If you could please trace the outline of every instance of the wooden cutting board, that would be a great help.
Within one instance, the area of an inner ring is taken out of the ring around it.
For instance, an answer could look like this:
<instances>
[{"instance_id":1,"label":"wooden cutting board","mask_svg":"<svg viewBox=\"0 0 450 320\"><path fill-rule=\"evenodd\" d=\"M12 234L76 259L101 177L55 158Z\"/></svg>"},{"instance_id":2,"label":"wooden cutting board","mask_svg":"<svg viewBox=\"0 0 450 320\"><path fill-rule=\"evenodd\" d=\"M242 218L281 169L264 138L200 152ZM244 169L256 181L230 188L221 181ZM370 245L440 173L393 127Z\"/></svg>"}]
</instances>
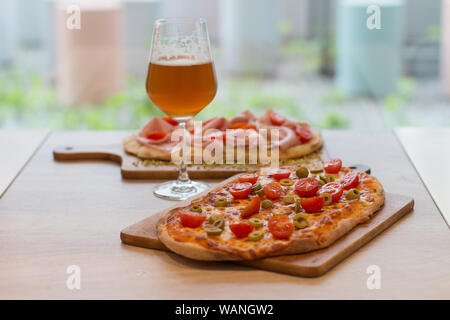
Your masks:
<instances>
[{"instance_id":1,"label":"wooden cutting board","mask_svg":"<svg viewBox=\"0 0 450 320\"><path fill-rule=\"evenodd\" d=\"M113 161L121 165L121 174L123 178L130 179L176 179L178 176L178 168L174 165L164 161L156 161L151 162L145 160L141 160L136 157L125 152L122 144L110 144L112 145L72 146L62 146L56 147L53 151L54 159L60 161L89 160L108 160ZM257 169L257 166L245 165L225 165L219 166L193 165L188 167L188 172L191 179L224 179L239 173ZM309 161L319 161L328 159L328 154L323 147L321 150L306 157L303 159L312 159Z\"/></svg>"},{"instance_id":2,"label":"wooden cutting board","mask_svg":"<svg viewBox=\"0 0 450 320\"><path fill-rule=\"evenodd\" d=\"M325 273L354 252L375 237L413 209L414 203L413 199L409 197L401 195L387 193L385 204L374 216L371 220L356 227L329 247L308 253L296 255L274 257L257 260L232 262L270 271L304 277L316 277ZM128 227L121 231L121 239L123 243L130 245L141 247L169 251L158 239L156 228L158 222L171 207L137 223Z\"/></svg>"}]
</instances>

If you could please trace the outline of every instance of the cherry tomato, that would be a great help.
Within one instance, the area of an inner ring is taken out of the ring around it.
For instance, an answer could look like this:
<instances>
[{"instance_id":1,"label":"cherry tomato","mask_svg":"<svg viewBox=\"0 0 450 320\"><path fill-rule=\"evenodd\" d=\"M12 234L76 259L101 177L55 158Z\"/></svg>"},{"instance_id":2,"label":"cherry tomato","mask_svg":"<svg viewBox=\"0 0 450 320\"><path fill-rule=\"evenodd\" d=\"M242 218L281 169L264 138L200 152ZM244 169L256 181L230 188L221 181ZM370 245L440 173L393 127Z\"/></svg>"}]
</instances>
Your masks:
<instances>
[{"instance_id":1,"label":"cherry tomato","mask_svg":"<svg viewBox=\"0 0 450 320\"><path fill-rule=\"evenodd\" d=\"M273 173L272 176L274 179L279 180L289 178L291 172L288 170L284 169L280 169Z\"/></svg>"},{"instance_id":2,"label":"cherry tomato","mask_svg":"<svg viewBox=\"0 0 450 320\"><path fill-rule=\"evenodd\" d=\"M184 227L196 228L202 225L206 218L206 215L200 213L188 211L183 211L180 215L181 222Z\"/></svg>"},{"instance_id":3,"label":"cherry tomato","mask_svg":"<svg viewBox=\"0 0 450 320\"><path fill-rule=\"evenodd\" d=\"M326 161L323 166L325 171L328 173L337 173L341 170L342 166L342 161L339 159L335 158Z\"/></svg>"},{"instance_id":4,"label":"cherry tomato","mask_svg":"<svg viewBox=\"0 0 450 320\"><path fill-rule=\"evenodd\" d=\"M347 190L358 187L359 182L359 175L357 172L353 171L348 173L342 178L341 178L339 182L345 190Z\"/></svg>"},{"instance_id":5,"label":"cherry tomato","mask_svg":"<svg viewBox=\"0 0 450 320\"><path fill-rule=\"evenodd\" d=\"M276 126L281 126L287 119L283 116L279 114L275 113L272 113L270 116L271 123Z\"/></svg>"},{"instance_id":6,"label":"cherry tomato","mask_svg":"<svg viewBox=\"0 0 450 320\"><path fill-rule=\"evenodd\" d=\"M332 201L335 202L339 201L343 193L343 188L341 184L336 182L330 182L321 187L319 191L319 194L325 193L329 193L332 197Z\"/></svg>"},{"instance_id":7,"label":"cherry tomato","mask_svg":"<svg viewBox=\"0 0 450 320\"><path fill-rule=\"evenodd\" d=\"M179 122L172 118L167 116L166 116L162 118L164 120L170 124L174 126L178 126Z\"/></svg>"},{"instance_id":8,"label":"cherry tomato","mask_svg":"<svg viewBox=\"0 0 450 320\"><path fill-rule=\"evenodd\" d=\"M254 227L253 226L246 223L236 223L234 224L230 224L229 227L230 229L234 234L237 238L242 238L247 237L249 233L253 231Z\"/></svg>"},{"instance_id":9,"label":"cherry tomato","mask_svg":"<svg viewBox=\"0 0 450 320\"><path fill-rule=\"evenodd\" d=\"M310 198L302 198L301 203L301 205L304 210L309 213L314 213L318 212L323 208L325 200L323 197L312 197Z\"/></svg>"},{"instance_id":10,"label":"cherry tomato","mask_svg":"<svg viewBox=\"0 0 450 320\"><path fill-rule=\"evenodd\" d=\"M248 182L252 184L252 185L256 183L258 179L258 175L256 174L243 174L239 176L238 180L243 183L244 182Z\"/></svg>"},{"instance_id":11,"label":"cherry tomato","mask_svg":"<svg viewBox=\"0 0 450 320\"><path fill-rule=\"evenodd\" d=\"M275 238L280 239L286 239L290 237L294 230L294 226L289 217L284 215L280 215L274 217L269 220L268 225L269 230Z\"/></svg>"},{"instance_id":12,"label":"cherry tomato","mask_svg":"<svg viewBox=\"0 0 450 320\"><path fill-rule=\"evenodd\" d=\"M294 131L299 138L301 142L302 143L306 143L310 141L313 137L312 133L309 129L299 126L297 126Z\"/></svg>"},{"instance_id":13,"label":"cherry tomato","mask_svg":"<svg viewBox=\"0 0 450 320\"><path fill-rule=\"evenodd\" d=\"M309 197L314 196L317 192L319 188L319 184L318 180L314 177L311 177L307 178L303 178L299 180L298 181L295 185L295 192L301 197Z\"/></svg>"},{"instance_id":14,"label":"cherry tomato","mask_svg":"<svg viewBox=\"0 0 450 320\"><path fill-rule=\"evenodd\" d=\"M256 125L245 123L247 122L240 122L236 123L229 125L229 129L251 129L255 130L257 129Z\"/></svg>"},{"instance_id":15,"label":"cherry tomato","mask_svg":"<svg viewBox=\"0 0 450 320\"><path fill-rule=\"evenodd\" d=\"M162 131L157 131L155 132L147 133L146 136L147 139L157 140L161 139L165 137L167 133Z\"/></svg>"},{"instance_id":16,"label":"cherry tomato","mask_svg":"<svg viewBox=\"0 0 450 320\"><path fill-rule=\"evenodd\" d=\"M267 198L272 200L279 199L284 193L284 189L279 184L275 182L271 182L264 187L263 190L264 193Z\"/></svg>"},{"instance_id":17,"label":"cherry tomato","mask_svg":"<svg viewBox=\"0 0 450 320\"><path fill-rule=\"evenodd\" d=\"M251 216L259 212L260 208L261 201L259 196L253 196L251 200L246 207L245 206L241 212L241 216L242 218L246 218Z\"/></svg>"},{"instance_id":18,"label":"cherry tomato","mask_svg":"<svg viewBox=\"0 0 450 320\"><path fill-rule=\"evenodd\" d=\"M237 183L232 186L229 190L229 191L233 196L234 198L239 199L244 199L248 197L251 191L252 185L250 182L244 182L242 183Z\"/></svg>"}]
</instances>

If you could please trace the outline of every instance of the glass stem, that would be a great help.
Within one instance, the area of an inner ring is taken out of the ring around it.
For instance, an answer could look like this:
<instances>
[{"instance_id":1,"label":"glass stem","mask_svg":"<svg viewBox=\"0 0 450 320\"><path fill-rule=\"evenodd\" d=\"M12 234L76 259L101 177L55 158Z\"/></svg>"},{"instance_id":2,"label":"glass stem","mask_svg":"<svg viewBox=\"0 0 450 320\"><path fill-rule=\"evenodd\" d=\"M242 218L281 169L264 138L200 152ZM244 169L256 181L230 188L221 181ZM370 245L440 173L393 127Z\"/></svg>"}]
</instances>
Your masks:
<instances>
[{"instance_id":1,"label":"glass stem","mask_svg":"<svg viewBox=\"0 0 450 320\"><path fill-rule=\"evenodd\" d=\"M177 180L177 184L186 184L190 183L190 179L189 178L185 161L186 140L186 122L181 120L180 125L180 126L183 130L183 137L182 148L181 161L179 167L179 175Z\"/></svg>"}]
</instances>

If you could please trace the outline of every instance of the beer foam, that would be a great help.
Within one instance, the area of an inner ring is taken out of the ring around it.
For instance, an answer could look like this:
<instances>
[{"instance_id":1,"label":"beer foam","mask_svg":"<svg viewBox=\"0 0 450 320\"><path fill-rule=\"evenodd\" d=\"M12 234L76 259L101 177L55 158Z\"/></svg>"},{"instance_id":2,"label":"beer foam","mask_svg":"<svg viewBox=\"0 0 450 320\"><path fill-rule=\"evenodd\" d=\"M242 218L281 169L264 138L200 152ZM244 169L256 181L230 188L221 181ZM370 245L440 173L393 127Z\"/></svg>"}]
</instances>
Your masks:
<instances>
[{"instance_id":1,"label":"beer foam","mask_svg":"<svg viewBox=\"0 0 450 320\"><path fill-rule=\"evenodd\" d=\"M167 37L160 37L155 34L150 57L150 62L162 65L170 65L174 66L179 65L185 66L209 63L211 62L211 55L207 38L194 35Z\"/></svg>"},{"instance_id":2,"label":"beer foam","mask_svg":"<svg viewBox=\"0 0 450 320\"><path fill-rule=\"evenodd\" d=\"M160 65L171 66L186 66L203 64L212 62L211 59L204 58L199 58L197 57L192 59L188 58L178 58L174 57L172 60L172 58L166 59L168 58L152 59L151 63Z\"/></svg>"}]
</instances>

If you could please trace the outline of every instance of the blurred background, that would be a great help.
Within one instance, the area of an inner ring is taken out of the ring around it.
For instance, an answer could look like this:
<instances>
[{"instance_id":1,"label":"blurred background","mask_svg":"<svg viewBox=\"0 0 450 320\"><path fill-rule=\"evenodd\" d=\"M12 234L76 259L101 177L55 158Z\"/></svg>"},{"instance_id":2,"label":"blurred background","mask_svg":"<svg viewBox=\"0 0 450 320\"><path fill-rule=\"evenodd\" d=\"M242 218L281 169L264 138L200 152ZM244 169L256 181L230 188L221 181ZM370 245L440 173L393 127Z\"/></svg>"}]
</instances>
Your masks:
<instances>
[{"instance_id":1,"label":"blurred background","mask_svg":"<svg viewBox=\"0 0 450 320\"><path fill-rule=\"evenodd\" d=\"M214 101L197 116L200 120L219 114L229 116L248 108L260 115L269 107L289 116L308 121L321 128L354 128L368 130L390 129L394 126L450 126L450 24L450 6L446 0L377 0L150 0L108 1L0 0L0 128L14 127L64 129L137 129L151 116L160 113L150 102L145 91L145 80L153 23L157 18L184 16L205 18L208 24L219 83L219 91ZM371 16L377 12L367 6L376 4L380 10L380 29L375 28ZM75 20L77 5L81 9L79 29Z\"/></svg>"}]
</instances>

